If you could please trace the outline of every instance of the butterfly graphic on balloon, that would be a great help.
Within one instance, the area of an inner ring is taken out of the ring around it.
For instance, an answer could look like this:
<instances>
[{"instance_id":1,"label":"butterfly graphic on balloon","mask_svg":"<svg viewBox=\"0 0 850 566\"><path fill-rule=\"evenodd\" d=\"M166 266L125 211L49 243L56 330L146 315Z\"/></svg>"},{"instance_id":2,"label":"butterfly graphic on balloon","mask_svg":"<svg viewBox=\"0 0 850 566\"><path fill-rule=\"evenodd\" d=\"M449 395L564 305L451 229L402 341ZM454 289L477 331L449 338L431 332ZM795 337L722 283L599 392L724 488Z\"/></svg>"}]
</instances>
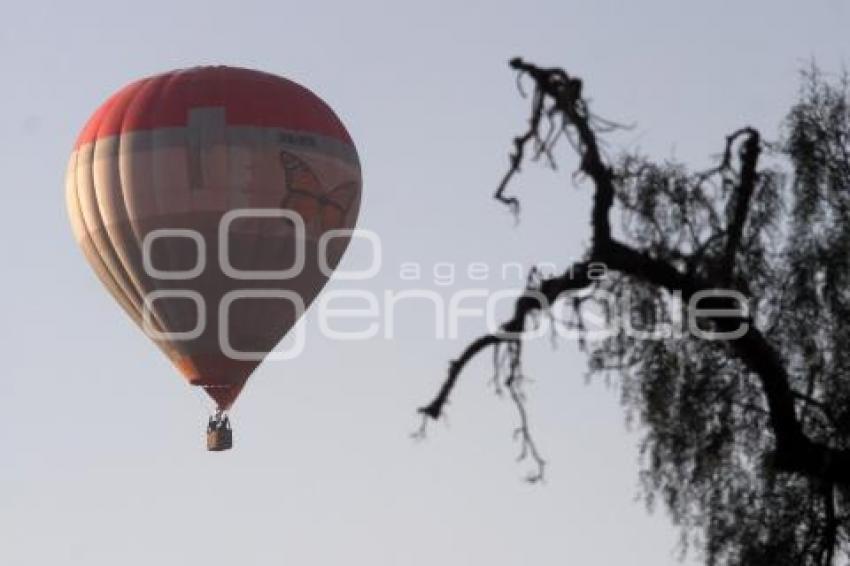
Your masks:
<instances>
[{"instance_id":1,"label":"butterfly graphic on balloon","mask_svg":"<svg viewBox=\"0 0 850 566\"><path fill-rule=\"evenodd\" d=\"M280 161L285 173L285 184L287 191L280 204L281 208L291 210L300 214L308 228L315 227L320 234L328 230L346 228L346 216L357 200L358 192L358 184L353 181L344 182L326 193L321 183L309 165L302 159L286 151L280 151Z\"/></svg>"}]
</instances>

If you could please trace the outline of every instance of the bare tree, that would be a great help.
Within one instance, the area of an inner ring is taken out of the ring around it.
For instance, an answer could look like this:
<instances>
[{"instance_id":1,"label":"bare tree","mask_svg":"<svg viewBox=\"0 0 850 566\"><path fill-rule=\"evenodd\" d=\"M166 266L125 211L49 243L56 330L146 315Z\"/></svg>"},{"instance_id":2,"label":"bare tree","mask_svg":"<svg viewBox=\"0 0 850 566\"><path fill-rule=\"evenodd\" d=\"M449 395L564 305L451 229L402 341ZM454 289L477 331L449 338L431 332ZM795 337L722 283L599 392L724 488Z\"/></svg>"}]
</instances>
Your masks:
<instances>
[{"instance_id":1,"label":"bare tree","mask_svg":"<svg viewBox=\"0 0 850 566\"><path fill-rule=\"evenodd\" d=\"M608 160L600 150L600 136L617 126L590 112L581 80L558 68L542 68L516 58L509 65L533 85L529 128L515 140L509 169L494 197L518 213L520 201L508 194L509 183L529 158L552 158L558 139L567 138L579 157L579 173L589 180L593 191L590 248L559 276L543 277L533 271L511 317L499 330L474 340L452 364L434 401L419 410L428 419L439 419L467 362L486 350L492 350L498 379L510 393L520 412L519 436L524 453L538 464L532 480L542 478L544 463L529 433L521 386L523 338L531 323L557 301L572 301L574 319L559 322L582 327L587 308L603 308L610 319L637 321L644 330L656 331L682 316L668 299L674 294L687 303L706 294L699 306L716 310L700 320L699 329L719 337L738 331L739 337L707 340L686 332L654 340L638 339L623 331L583 345L592 373L618 372L626 409L639 418L644 430L642 481L648 501L662 500L683 532L683 541L699 545L707 564L829 565L850 560L850 378L850 111L847 80L828 81L815 68L805 73L799 99L788 115L779 140L768 144L755 128L745 127L728 135L717 164L707 171L690 172L683 164L631 154ZM718 289L734 290L747 298L746 304L712 293ZM604 265L606 277L594 277L593 269ZM600 301L601 294L630 301Z\"/></svg>"}]
</instances>

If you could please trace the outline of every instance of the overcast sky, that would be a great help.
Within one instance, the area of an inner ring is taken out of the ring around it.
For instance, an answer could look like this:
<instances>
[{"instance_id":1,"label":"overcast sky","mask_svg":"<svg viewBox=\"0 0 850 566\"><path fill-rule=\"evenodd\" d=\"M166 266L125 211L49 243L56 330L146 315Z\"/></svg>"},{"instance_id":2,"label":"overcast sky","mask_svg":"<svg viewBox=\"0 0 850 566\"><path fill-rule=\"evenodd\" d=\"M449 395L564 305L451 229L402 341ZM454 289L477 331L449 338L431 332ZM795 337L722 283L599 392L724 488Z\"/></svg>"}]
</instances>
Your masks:
<instances>
[{"instance_id":1,"label":"overcast sky","mask_svg":"<svg viewBox=\"0 0 850 566\"><path fill-rule=\"evenodd\" d=\"M637 497L639 428L627 430L615 383L585 382L585 361L573 344L536 341L526 351L532 425L549 464L547 484L528 486L511 437L515 413L489 386L489 355L468 367L449 409L449 422L431 427L427 441L415 444L408 435L420 424L414 410L433 396L452 357L485 328L482 320L464 320L459 339L435 339L433 309L413 304L399 308L394 338L357 342L331 341L318 335L314 310L307 315L307 348L295 361L266 363L256 372L233 410L237 446L230 453L207 454L201 437L208 410L202 393L191 389L110 298L76 249L65 214L63 175L74 138L91 112L114 90L134 79L179 67L219 63L257 68L296 80L326 99L347 126L360 152L365 180L360 225L381 235L384 253L381 273L358 287L380 294L418 287L449 294L464 287L517 288L522 282L501 272L504 263L546 261L565 265L580 254L589 237L589 187L569 178L577 163L564 144L557 173L529 166L513 187L525 203L520 225L489 198L506 165L510 139L524 127L529 103L520 98L506 61L516 55L581 76L595 113L636 127L611 141L609 152L625 147L702 166L731 130L749 123L772 138L797 89L797 71L814 57L826 71L839 71L850 59L850 7L841 0L736 2L457 2L239 2L145 0L134 2L14 2L4 4L0 26L0 66L4 70L0 130L6 201L0 230L3 369L0 423L0 563L12 565L340 565L674 565L678 533L661 509L650 515ZM487 282L471 282L463 274L470 261L492 267ZM401 280L400 265L418 261L424 269L419 282ZM369 253L361 241L343 262L352 268ZM449 263L457 269L454 285L441 287ZM332 290L354 286L350 281L331 281Z\"/></svg>"}]
</instances>

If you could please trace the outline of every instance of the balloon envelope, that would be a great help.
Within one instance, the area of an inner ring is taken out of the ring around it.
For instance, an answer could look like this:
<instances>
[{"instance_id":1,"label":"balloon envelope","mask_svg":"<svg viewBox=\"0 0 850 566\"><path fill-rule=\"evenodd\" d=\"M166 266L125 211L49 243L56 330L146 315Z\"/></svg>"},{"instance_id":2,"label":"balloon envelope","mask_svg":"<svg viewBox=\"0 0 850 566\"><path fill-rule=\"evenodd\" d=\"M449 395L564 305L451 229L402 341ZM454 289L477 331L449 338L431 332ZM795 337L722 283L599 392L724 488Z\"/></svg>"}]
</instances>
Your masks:
<instances>
[{"instance_id":1,"label":"balloon envelope","mask_svg":"<svg viewBox=\"0 0 850 566\"><path fill-rule=\"evenodd\" d=\"M348 244L348 234L329 231L354 228L359 207L361 180L358 157L351 138L333 111L311 91L287 79L248 69L225 67L202 67L175 71L133 82L112 96L94 113L78 137L68 165L66 180L67 205L74 235L97 276L136 324L143 328L192 385L202 386L223 410L233 403L252 371L290 329L324 285Z\"/></svg>"}]
</instances>

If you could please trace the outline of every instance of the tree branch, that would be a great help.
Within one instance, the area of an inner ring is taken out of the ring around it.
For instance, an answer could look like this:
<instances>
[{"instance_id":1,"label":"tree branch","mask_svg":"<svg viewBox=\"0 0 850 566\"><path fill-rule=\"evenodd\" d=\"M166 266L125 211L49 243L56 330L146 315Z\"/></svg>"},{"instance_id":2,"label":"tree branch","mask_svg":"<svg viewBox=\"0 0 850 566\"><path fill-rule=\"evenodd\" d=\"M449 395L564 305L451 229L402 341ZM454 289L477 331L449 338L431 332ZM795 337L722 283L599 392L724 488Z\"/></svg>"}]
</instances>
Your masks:
<instances>
[{"instance_id":1,"label":"tree branch","mask_svg":"<svg viewBox=\"0 0 850 566\"><path fill-rule=\"evenodd\" d=\"M743 133L747 135L740 154L742 165L741 170L740 181L736 189L736 196L732 220L729 227L723 262L721 266L721 274L728 284L733 274L735 256L739 246L743 230L758 177L756 168L760 151L760 136L758 131L752 128L745 128L730 136L726 155L729 155L729 146L736 137Z\"/></svg>"},{"instance_id":2,"label":"tree branch","mask_svg":"<svg viewBox=\"0 0 850 566\"><path fill-rule=\"evenodd\" d=\"M577 136L581 171L591 179L595 188L591 218L593 234L588 261L576 264L562 276L542 281L538 289L529 289L517 301L513 317L502 326L502 332L482 336L467 347L459 358L451 363L448 376L435 400L418 411L433 419L439 418L461 372L469 361L486 348L503 342L519 340L524 329L526 316L550 305L562 293L591 285L587 270L591 262L603 262L607 267L664 289L681 292L686 302L698 291L722 288L730 281L735 259L758 177L757 168L760 151L760 135L755 129L745 128L729 136L720 170L729 168L732 144L739 135L746 135L740 155L742 166L720 272L710 277L681 272L674 265L617 241L611 236L610 218L615 192L613 170L603 161L586 103L581 96L582 83L562 70L541 68L517 58L510 61L510 66L534 79L535 91L530 130L516 141L510 169L494 195L502 202L516 207L516 199L503 196L506 185L519 168L524 155L523 148L528 141L541 138L536 130L544 113L559 112L563 118L563 128L573 128ZM770 344L763 334L748 320L748 330L741 338L727 342L731 351L758 379L767 402L771 427L776 443L773 461L777 469L822 479L844 485L850 485L850 451L832 448L807 438L797 416L789 376L782 357ZM734 330L741 321L719 318L714 321L721 331L731 324ZM540 301L541 293L548 301Z\"/></svg>"},{"instance_id":3,"label":"tree branch","mask_svg":"<svg viewBox=\"0 0 850 566\"><path fill-rule=\"evenodd\" d=\"M545 279L533 288L528 289L516 300L513 317L501 326L500 332L483 335L470 344L463 352L460 357L450 363L448 375L439 392L432 402L419 409L420 413L435 420L440 417L460 374L468 362L485 349L502 343L519 340L525 329L526 318L534 312L547 308L553 304L562 293L587 287L593 282L588 273L589 267L588 262L578 262L560 276Z\"/></svg>"}]
</instances>

